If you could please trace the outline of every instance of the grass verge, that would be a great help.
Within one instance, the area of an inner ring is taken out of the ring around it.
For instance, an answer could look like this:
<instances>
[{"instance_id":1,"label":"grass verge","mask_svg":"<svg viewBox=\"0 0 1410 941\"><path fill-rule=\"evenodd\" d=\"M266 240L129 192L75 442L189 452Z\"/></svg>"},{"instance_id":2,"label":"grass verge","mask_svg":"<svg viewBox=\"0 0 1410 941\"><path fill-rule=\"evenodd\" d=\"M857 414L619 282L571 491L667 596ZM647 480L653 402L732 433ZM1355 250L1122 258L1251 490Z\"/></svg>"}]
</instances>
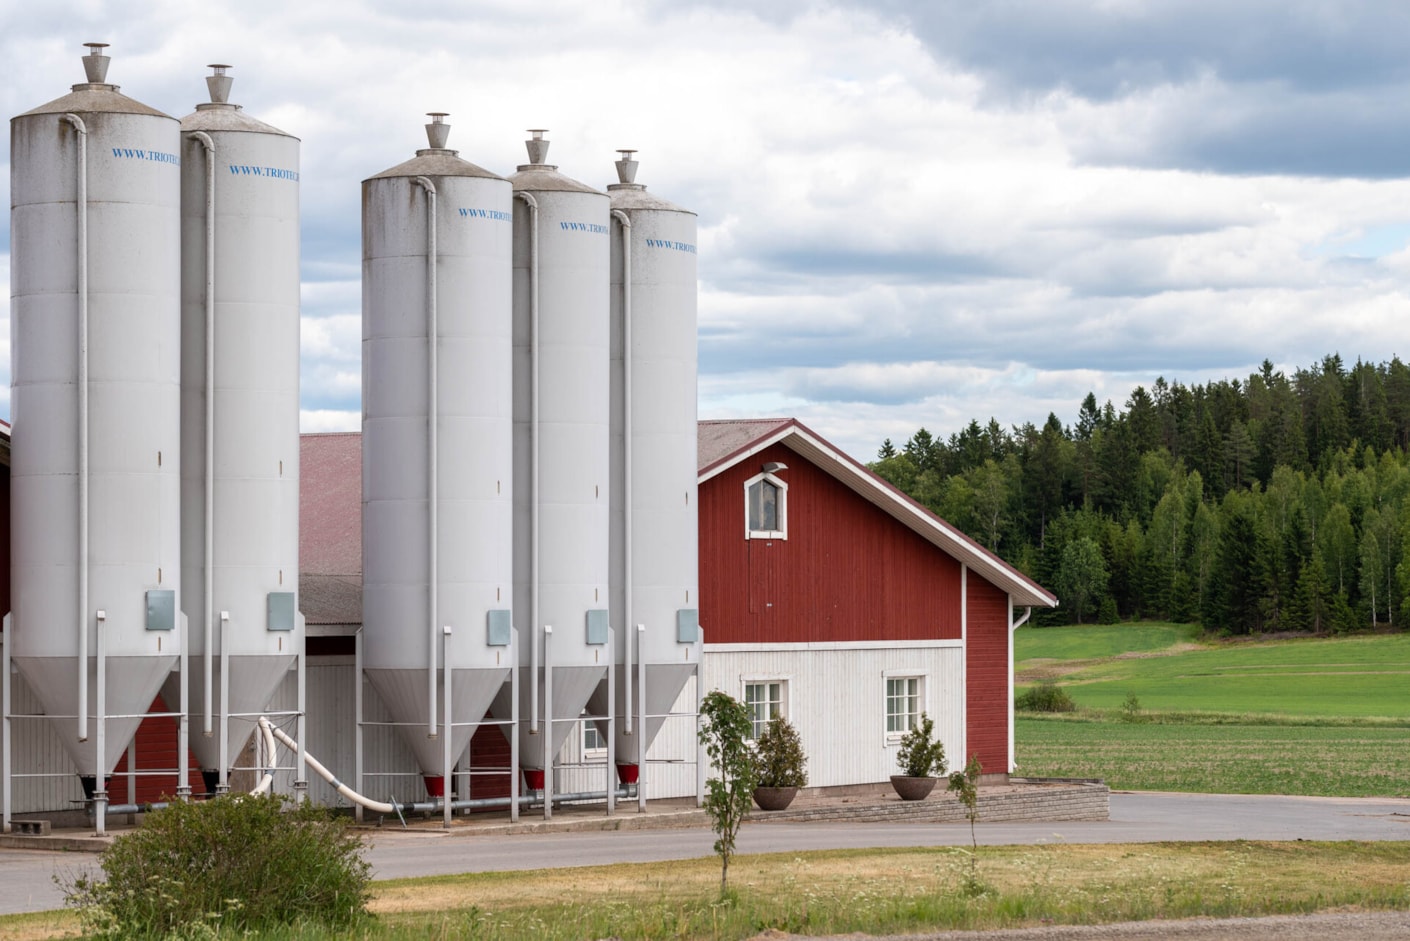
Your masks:
<instances>
[{"instance_id":1,"label":"grass verge","mask_svg":"<svg viewBox=\"0 0 1410 941\"><path fill-rule=\"evenodd\" d=\"M732 867L734 894L719 901L716 859L515 873L494 873L385 882L374 885L374 923L349 935L297 928L259 937L298 939L345 937L388 939L495 938L540 941L610 937L633 939L684 938L743 939L771 928L797 934L890 933L1162 919L1298 914L1329 910L1410 908L1410 843L1295 843L1227 842L1088 846L981 847L977 861L978 889L965 889L970 852L956 848L839 851L738 857ZM40 927L39 915L0 920L0 939L55 937L59 934L10 933L11 926Z\"/></svg>"}]
</instances>

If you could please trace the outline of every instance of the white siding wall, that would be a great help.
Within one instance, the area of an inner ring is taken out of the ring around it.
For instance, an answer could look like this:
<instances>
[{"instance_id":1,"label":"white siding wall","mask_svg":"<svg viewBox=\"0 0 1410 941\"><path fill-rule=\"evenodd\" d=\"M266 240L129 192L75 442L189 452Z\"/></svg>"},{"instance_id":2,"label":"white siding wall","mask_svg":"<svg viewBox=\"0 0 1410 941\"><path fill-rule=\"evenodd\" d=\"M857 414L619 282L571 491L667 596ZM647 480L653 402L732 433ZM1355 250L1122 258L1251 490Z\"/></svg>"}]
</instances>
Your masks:
<instances>
[{"instance_id":1,"label":"white siding wall","mask_svg":"<svg viewBox=\"0 0 1410 941\"><path fill-rule=\"evenodd\" d=\"M12 772L15 777L11 809L13 813L50 812L80 808L83 795L74 764L63 748L50 720L45 719L13 718L10 723L12 742ZM17 715L38 714L43 708L21 675L15 670L11 675L12 688L12 711ZM115 779L113 785L114 796L125 800L126 785ZM0 779L0 794L6 785ZM41 773L44 777L24 777Z\"/></svg>"},{"instance_id":2,"label":"white siding wall","mask_svg":"<svg viewBox=\"0 0 1410 941\"><path fill-rule=\"evenodd\" d=\"M899 770L895 763L900 741L886 734L886 676L924 676L923 708L935 721L936 734L945 746L947 758L952 760L962 752L963 658L960 641L886 647L844 646L768 645L768 649L739 649L732 645L707 646L703 660L706 690L721 689L742 700L744 683L752 678L775 678L787 681L785 713L798 730L808 761L809 786L833 786L884 782ZM658 787L648 786L648 797L695 795L694 767L651 766L648 771L656 776ZM673 720L658 738L651 755L694 753L694 727ZM675 709L694 709L693 687Z\"/></svg>"},{"instance_id":3,"label":"white siding wall","mask_svg":"<svg viewBox=\"0 0 1410 941\"><path fill-rule=\"evenodd\" d=\"M787 681L786 713L798 730L807 756L810 787L885 782L896 768L897 740L885 734L886 676L922 675L924 705L951 760L962 753L963 657L959 641L886 647L771 645L766 649L738 649L730 645L707 647L703 662L705 689L722 689L740 699L748 678L773 678ZM351 657L319 657L307 666L307 749L341 780L355 787L354 663ZM82 795L71 765L48 721L14 720L14 772L55 771L62 777L15 779L14 813L67 809ZM651 748L643 779L647 799L694 796L697 790L696 691L691 680L671 710L682 715L668 719ZM427 799L413 755L394 726L367 726L364 741L364 791L370 798L408 802ZM606 782L601 756L559 771L555 791L600 791ZM291 671L271 699L273 711L292 711L296 705L296 674ZM348 803L317 775L310 774L310 799L341 807ZM364 686L365 719L370 722L389 721L389 714L369 685ZM38 704L20 677L14 675L14 711L38 711ZM580 733L570 734L559 760L566 763L583 762ZM276 791L292 793L293 771L285 769L276 778ZM281 746L279 764L292 767L293 757ZM278 722L294 736L293 717L282 717ZM124 795L121 783L115 782L115 794ZM372 772L392 772L394 776L374 776Z\"/></svg>"}]
</instances>

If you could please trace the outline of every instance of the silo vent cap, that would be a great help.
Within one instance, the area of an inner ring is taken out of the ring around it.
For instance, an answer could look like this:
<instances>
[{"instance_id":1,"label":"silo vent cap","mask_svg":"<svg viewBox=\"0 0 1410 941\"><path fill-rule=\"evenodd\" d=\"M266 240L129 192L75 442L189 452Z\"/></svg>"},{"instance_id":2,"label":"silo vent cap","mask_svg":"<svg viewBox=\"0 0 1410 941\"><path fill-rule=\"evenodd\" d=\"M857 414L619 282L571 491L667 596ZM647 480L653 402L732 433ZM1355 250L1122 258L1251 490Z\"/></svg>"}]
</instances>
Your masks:
<instances>
[{"instance_id":1,"label":"silo vent cap","mask_svg":"<svg viewBox=\"0 0 1410 941\"><path fill-rule=\"evenodd\" d=\"M431 118L431 122L425 126L430 148L436 150L445 150L451 126L443 121L449 114L444 112L430 112L426 115Z\"/></svg>"},{"instance_id":2,"label":"silo vent cap","mask_svg":"<svg viewBox=\"0 0 1410 941\"><path fill-rule=\"evenodd\" d=\"M547 133L547 129L529 129L528 133L533 135L532 139L526 142L531 165L544 165L549 146L549 142L542 136Z\"/></svg>"},{"instance_id":3,"label":"silo vent cap","mask_svg":"<svg viewBox=\"0 0 1410 941\"><path fill-rule=\"evenodd\" d=\"M91 51L82 59L88 84L106 84L107 69L111 58L101 52L110 44L99 42L88 42L83 44Z\"/></svg>"},{"instance_id":4,"label":"silo vent cap","mask_svg":"<svg viewBox=\"0 0 1410 941\"><path fill-rule=\"evenodd\" d=\"M620 184L634 184L638 162L632 158L636 151L631 149L618 149L620 159L615 162Z\"/></svg>"},{"instance_id":5,"label":"silo vent cap","mask_svg":"<svg viewBox=\"0 0 1410 941\"><path fill-rule=\"evenodd\" d=\"M226 64L210 64L207 66L213 70L213 74L206 77L211 103L222 104L228 103L230 90L234 79L226 71L232 67Z\"/></svg>"}]
</instances>

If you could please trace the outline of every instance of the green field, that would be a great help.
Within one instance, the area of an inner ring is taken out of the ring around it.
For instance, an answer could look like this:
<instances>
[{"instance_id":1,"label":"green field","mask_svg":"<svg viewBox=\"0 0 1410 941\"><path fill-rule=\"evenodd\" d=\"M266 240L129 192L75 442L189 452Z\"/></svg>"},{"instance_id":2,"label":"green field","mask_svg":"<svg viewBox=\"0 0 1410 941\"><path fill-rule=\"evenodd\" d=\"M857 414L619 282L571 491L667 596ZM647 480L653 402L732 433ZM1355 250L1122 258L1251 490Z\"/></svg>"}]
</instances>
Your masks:
<instances>
[{"instance_id":1,"label":"green field","mask_svg":"<svg viewBox=\"0 0 1410 941\"><path fill-rule=\"evenodd\" d=\"M1193 629L1184 625L1142 624L1098 627L1020 629L1015 640L1016 679L1020 688L1042 679L1056 680L1078 704L1079 712L1059 717L1018 713L1015 752L1020 774L1036 776L1101 777L1115 788L1350 796L1410 796L1410 635L1201 644ZM1128 715L1122 708L1134 695L1140 710Z\"/></svg>"}]
</instances>

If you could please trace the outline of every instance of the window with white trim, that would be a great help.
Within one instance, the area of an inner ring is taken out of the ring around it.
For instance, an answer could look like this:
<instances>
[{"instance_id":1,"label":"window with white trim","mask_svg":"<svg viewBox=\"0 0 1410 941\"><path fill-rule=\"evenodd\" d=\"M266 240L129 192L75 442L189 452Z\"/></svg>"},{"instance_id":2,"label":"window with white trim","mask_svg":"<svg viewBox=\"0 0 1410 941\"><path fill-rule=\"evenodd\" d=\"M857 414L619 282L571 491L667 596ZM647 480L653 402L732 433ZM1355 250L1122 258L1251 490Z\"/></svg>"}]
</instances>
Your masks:
<instances>
[{"instance_id":1,"label":"window with white trim","mask_svg":"<svg viewBox=\"0 0 1410 941\"><path fill-rule=\"evenodd\" d=\"M899 736L915 727L919 722L923 707L923 678L919 676L887 676L886 681L886 729L888 736Z\"/></svg>"},{"instance_id":2,"label":"window with white trim","mask_svg":"<svg viewBox=\"0 0 1410 941\"><path fill-rule=\"evenodd\" d=\"M770 473L763 473L747 481L745 485L745 498L746 538L786 539L787 527L787 483Z\"/></svg>"},{"instance_id":3,"label":"window with white trim","mask_svg":"<svg viewBox=\"0 0 1410 941\"><path fill-rule=\"evenodd\" d=\"M772 719L785 715L786 681L778 679L749 681L744 684L744 702L750 714L752 729L750 739L758 739Z\"/></svg>"},{"instance_id":4,"label":"window with white trim","mask_svg":"<svg viewBox=\"0 0 1410 941\"><path fill-rule=\"evenodd\" d=\"M598 728L595 721L588 719L581 720L582 730L581 738L583 758L589 760L596 758L605 758L607 746L605 737Z\"/></svg>"}]
</instances>

